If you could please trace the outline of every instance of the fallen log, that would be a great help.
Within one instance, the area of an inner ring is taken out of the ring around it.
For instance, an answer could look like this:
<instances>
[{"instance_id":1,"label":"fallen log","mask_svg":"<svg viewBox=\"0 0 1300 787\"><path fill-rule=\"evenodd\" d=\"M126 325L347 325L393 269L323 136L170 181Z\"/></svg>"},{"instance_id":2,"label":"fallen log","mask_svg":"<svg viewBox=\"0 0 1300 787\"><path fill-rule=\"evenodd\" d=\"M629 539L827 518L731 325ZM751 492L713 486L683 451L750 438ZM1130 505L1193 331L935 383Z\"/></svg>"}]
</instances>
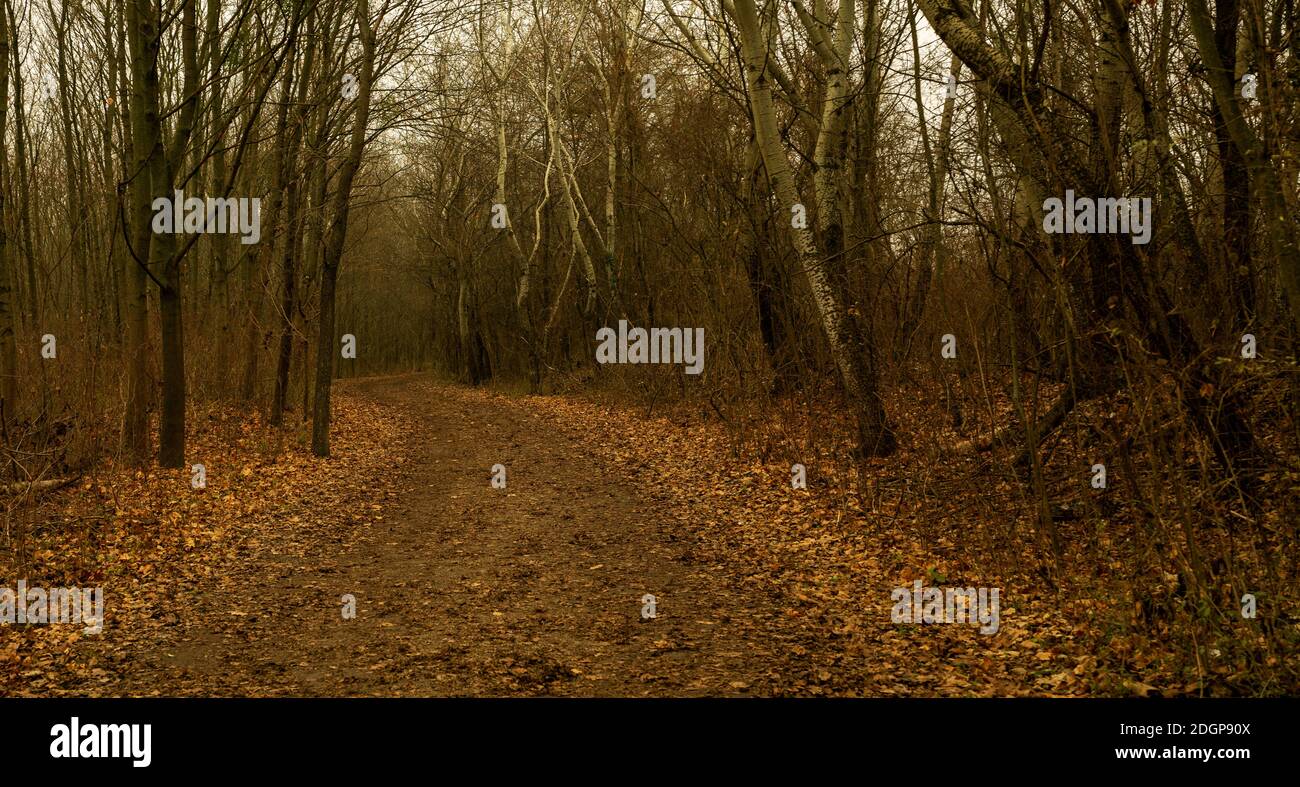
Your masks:
<instances>
[{"instance_id":1,"label":"fallen log","mask_svg":"<svg viewBox=\"0 0 1300 787\"><path fill-rule=\"evenodd\" d=\"M35 493L53 491L74 483L78 479L74 477L60 479L52 479L28 482L18 482L0 486L0 490L6 494L16 495L26 492L31 492Z\"/></svg>"}]
</instances>

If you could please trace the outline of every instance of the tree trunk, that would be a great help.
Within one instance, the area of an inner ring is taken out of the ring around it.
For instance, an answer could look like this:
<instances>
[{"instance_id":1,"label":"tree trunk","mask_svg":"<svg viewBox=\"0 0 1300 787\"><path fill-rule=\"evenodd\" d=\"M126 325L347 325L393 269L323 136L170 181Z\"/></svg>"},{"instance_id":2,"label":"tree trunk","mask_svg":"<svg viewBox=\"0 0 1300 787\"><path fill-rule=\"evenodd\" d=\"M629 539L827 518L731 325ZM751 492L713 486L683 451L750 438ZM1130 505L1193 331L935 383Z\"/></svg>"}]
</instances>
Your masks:
<instances>
[{"instance_id":1,"label":"tree trunk","mask_svg":"<svg viewBox=\"0 0 1300 787\"><path fill-rule=\"evenodd\" d=\"M5 194L0 186L0 414L6 423L18 411L16 353L13 307L13 291L11 287L11 268L4 217ZM6 137L9 84L9 36L6 10L0 6L0 183L2 183L7 169L8 152Z\"/></svg>"},{"instance_id":2,"label":"tree trunk","mask_svg":"<svg viewBox=\"0 0 1300 787\"><path fill-rule=\"evenodd\" d=\"M811 231L805 227L793 227L794 243L811 290L848 401L857 423L857 448L866 455L889 455L897 445L878 393L876 371L863 339L846 313L842 292L837 287L843 281L833 273L843 268L843 231L837 180L845 139L844 132L848 102L847 61L853 25L854 0L842 0L840 8L834 61L827 63L827 87L815 156L818 166L815 182L819 223L825 239L825 254L821 252ZM788 211L802 204L779 134L768 70L769 53L764 45L753 0L736 0L734 7L745 56L745 69L756 136L772 188Z\"/></svg>"},{"instance_id":3,"label":"tree trunk","mask_svg":"<svg viewBox=\"0 0 1300 787\"><path fill-rule=\"evenodd\" d=\"M364 151L370 109L371 89L375 56L375 39L369 16L368 0L356 0L356 12L363 52L359 70L357 102L348 151L340 169L332 207L332 215L326 239L322 264L322 283L320 299L320 319L316 372L312 448L315 456L326 457L330 455L329 428L331 414L330 403L333 361L338 350L334 342L336 281L346 238L351 191Z\"/></svg>"}]
</instances>

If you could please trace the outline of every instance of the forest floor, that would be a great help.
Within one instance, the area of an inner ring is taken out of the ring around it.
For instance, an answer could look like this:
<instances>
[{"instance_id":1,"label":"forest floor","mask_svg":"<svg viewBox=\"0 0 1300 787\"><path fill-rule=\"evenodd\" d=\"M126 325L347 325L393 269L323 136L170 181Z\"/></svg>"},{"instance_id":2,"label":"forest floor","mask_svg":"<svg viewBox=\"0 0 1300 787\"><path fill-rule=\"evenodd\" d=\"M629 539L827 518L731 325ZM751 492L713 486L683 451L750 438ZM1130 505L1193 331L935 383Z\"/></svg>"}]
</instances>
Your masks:
<instances>
[{"instance_id":1,"label":"forest floor","mask_svg":"<svg viewBox=\"0 0 1300 787\"><path fill-rule=\"evenodd\" d=\"M752 463L731 457L719 429L570 397L519 397L443 384L421 374L340 382L332 459L311 458L302 426L275 431L218 410L194 418L189 460L206 464L206 489L192 489L189 471L105 471L48 497L9 530L22 530L21 549L0 554L0 587L13 587L15 575L44 586L104 586L107 612L103 633L87 635L74 625L0 625L0 696L315 696L1068 695L1146 692L1142 681L1098 683L1095 649L1050 598L1002 598L998 636L985 637L973 625L896 625L889 615L895 586L985 584L940 573L936 553L951 548L852 526L866 515L829 503L824 489L792 490L789 462ZM507 468L504 490L489 483L497 464ZM655 595L655 618L643 617L644 595ZM346 594L355 597L355 618L343 616Z\"/></svg>"}]
</instances>

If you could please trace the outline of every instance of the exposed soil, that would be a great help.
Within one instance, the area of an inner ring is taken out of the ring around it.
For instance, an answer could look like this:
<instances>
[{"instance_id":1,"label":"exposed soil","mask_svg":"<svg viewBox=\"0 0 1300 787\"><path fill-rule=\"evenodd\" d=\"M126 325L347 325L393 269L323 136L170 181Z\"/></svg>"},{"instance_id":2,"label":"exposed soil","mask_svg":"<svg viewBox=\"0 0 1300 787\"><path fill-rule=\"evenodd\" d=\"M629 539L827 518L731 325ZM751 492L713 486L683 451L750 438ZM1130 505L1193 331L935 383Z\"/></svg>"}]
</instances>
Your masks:
<instances>
[{"instance_id":1,"label":"exposed soil","mask_svg":"<svg viewBox=\"0 0 1300 787\"><path fill-rule=\"evenodd\" d=\"M393 487L371 508L380 507L370 523L322 539L320 523L330 512L279 513L281 524L253 541L259 548L198 587L188 588L166 614L177 619L117 643L111 657L114 680L80 689L91 693L185 695L706 695L762 693L783 648L781 617L771 603L736 591L718 567L691 562L688 530L639 494L621 468L598 461L571 436L525 406L484 409L457 390L407 375L343 384L343 394L400 410L411 426ZM506 467L506 489L491 486L491 467ZM356 618L343 618L344 594L356 597ZM643 595L655 595L655 618L643 617Z\"/></svg>"}]
</instances>

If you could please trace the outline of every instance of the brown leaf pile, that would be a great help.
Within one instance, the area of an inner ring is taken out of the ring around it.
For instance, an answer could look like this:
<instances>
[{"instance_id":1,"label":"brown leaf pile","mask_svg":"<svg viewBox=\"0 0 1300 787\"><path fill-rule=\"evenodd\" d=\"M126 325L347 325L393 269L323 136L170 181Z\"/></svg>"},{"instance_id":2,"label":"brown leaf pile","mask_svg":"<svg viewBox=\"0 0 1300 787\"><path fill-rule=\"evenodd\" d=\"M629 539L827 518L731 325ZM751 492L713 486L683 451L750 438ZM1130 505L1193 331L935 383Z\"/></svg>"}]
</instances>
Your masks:
<instances>
[{"instance_id":1,"label":"brown leaf pile","mask_svg":"<svg viewBox=\"0 0 1300 787\"><path fill-rule=\"evenodd\" d=\"M193 419L187 462L206 466L206 488L192 488L190 470L103 468L74 488L52 495L26 514L30 555L20 573L14 549L0 551L0 587L14 588L18 578L43 587L103 587L105 598L104 632L86 635L80 625L0 625L0 696L42 696L113 692L118 654L155 640L159 630L178 625L188 600L228 580L238 566L260 563L267 554L296 554L309 542L345 542L354 528L376 515L375 497L389 494L393 466L401 462L402 437L408 429L394 411L343 397L336 403L331 459L312 457L305 424L296 431L270 432L258 417L241 416L232 409L216 408Z\"/></svg>"}]
</instances>

